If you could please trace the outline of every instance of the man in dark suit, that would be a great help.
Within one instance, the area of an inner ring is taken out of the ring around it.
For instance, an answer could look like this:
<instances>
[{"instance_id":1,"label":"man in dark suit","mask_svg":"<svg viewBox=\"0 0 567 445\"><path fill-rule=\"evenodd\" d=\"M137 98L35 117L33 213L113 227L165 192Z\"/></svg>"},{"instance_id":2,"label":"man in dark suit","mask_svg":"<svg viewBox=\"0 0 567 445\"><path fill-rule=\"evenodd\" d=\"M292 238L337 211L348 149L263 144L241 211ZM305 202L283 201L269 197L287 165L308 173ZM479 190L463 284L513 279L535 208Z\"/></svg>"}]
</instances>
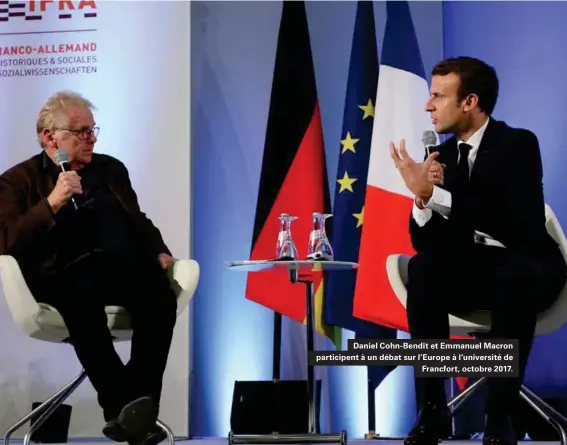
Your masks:
<instances>
[{"instance_id":1,"label":"man in dark suit","mask_svg":"<svg viewBox=\"0 0 567 445\"><path fill-rule=\"evenodd\" d=\"M546 231L540 150L537 137L529 130L513 128L490 117L498 97L498 80L495 70L483 62L473 58L461 57L443 61L433 69L430 96L425 106L437 133L453 135L420 164L409 158L402 141L398 150L392 142L390 148L393 159L407 187L416 197L410 221L411 240L417 254L411 258L408 271L407 312L410 334L415 339L449 338L448 314L488 309L492 313L491 337L519 340L519 378L494 378L489 380L484 441L485 445L517 443L510 417L519 399L519 393L534 335L538 313L550 306L564 286L567 270L558 246ZM434 445L444 436L450 417L446 404L443 378L417 378L416 383L420 412L417 423L405 441L406 445Z\"/></svg>"},{"instance_id":2,"label":"man in dark suit","mask_svg":"<svg viewBox=\"0 0 567 445\"><path fill-rule=\"evenodd\" d=\"M165 244L159 231L141 211L126 168L121 162L111 156L93 153L98 131L92 113L93 106L89 101L72 92L60 92L48 99L37 120L37 136L43 151L0 175L0 254L15 257L35 298L56 308L63 318L69 331L71 343L97 394L106 422L102 432L111 439L136 445L153 445L164 439L164 434L156 425L163 378L176 319L176 299L164 269L175 261ZM130 361L125 366L115 350L107 324L106 305L122 305L128 312L134 329ZM58 149L68 154L72 171L62 172L54 160Z\"/></svg>"}]
</instances>

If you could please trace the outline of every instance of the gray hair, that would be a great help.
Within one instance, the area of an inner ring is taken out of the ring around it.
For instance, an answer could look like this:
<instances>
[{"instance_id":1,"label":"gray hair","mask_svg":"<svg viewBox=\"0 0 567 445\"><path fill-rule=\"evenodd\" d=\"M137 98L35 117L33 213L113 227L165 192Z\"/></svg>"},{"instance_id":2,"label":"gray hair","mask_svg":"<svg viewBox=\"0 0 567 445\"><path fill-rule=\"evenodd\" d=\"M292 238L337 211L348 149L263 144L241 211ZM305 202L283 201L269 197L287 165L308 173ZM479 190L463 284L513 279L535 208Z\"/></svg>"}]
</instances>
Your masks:
<instances>
[{"instance_id":1,"label":"gray hair","mask_svg":"<svg viewBox=\"0 0 567 445\"><path fill-rule=\"evenodd\" d=\"M79 94L72 91L61 91L52 95L46 102L40 111L37 120L36 127L37 137L41 147L45 148L41 135L44 129L52 130L61 127L67 126L69 121L69 109L76 108L87 108L92 111L96 109L92 103Z\"/></svg>"}]
</instances>

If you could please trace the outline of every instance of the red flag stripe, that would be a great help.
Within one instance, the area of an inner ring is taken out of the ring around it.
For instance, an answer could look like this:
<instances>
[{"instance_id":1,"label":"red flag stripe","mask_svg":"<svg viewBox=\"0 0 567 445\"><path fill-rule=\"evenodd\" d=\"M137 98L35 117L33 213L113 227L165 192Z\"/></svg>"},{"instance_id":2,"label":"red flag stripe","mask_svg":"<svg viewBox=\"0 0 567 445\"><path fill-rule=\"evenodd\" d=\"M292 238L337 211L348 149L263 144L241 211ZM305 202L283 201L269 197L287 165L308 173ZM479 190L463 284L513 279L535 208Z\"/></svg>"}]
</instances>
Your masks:
<instances>
[{"instance_id":1,"label":"red flag stripe","mask_svg":"<svg viewBox=\"0 0 567 445\"><path fill-rule=\"evenodd\" d=\"M258 236L251 255L251 260L258 260L274 258L276 254L276 245L279 229L279 217L281 212L300 217L291 224L292 235L301 259L306 257L308 239L311 228L311 213L325 211L323 183L327 180L322 167L325 161L323 152L320 113L317 104L311 121L297 152L265 223ZM286 272L273 270L249 275L246 292L247 298L300 322L304 321L306 314L305 292L302 287L291 284ZM322 274L314 274L315 285L318 286Z\"/></svg>"}]
</instances>

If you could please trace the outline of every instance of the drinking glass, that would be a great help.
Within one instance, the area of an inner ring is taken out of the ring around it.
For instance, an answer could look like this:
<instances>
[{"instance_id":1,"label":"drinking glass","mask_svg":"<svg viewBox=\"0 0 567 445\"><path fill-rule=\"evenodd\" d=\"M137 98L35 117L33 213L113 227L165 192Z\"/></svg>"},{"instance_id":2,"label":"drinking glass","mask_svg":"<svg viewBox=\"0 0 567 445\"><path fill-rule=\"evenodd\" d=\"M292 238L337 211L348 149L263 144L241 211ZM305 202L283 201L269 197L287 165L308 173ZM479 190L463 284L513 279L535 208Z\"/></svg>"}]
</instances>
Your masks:
<instances>
[{"instance_id":1,"label":"drinking glass","mask_svg":"<svg viewBox=\"0 0 567 445\"><path fill-rule=\"evenodd\" d=\"M332 216L332 214L313 213L312 226L308 246L308 251L307 258L310 260L324 260L333 261L333 250L326 234L326 219Z\"/></svg>"},{"instance_id":2,"label":"drinking glass","mask_svg":"<svg viewBox=\"0 0 567 445\"><path fill-rule=\"evenodd\" d=\"M297 260L299 256L298 251L292 238L291 231L291 223L298 218L298 217L283 213L279 216L280 222L280 229L276 249L276 258L282 260Z\"/></svg>"}]
</instances>

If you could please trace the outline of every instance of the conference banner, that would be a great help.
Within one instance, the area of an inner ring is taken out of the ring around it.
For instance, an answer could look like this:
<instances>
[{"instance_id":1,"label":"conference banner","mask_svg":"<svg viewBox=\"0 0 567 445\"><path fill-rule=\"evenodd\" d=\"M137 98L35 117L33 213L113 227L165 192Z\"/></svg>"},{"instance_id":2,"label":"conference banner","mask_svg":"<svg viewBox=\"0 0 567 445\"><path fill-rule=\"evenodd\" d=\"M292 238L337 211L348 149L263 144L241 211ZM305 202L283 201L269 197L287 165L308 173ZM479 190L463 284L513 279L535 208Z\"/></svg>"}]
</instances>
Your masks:
<instances>
[{"instance_id":1,"label":"conference banner","mask_svg":"<svg viewBox=\"0 0 567 445\"><path fill-rule=\"evenodd\" d=\"M0 172L40 152L35 126L38 113L48 97L60 90L73 90L94 103L96 125L101 128L95 151L115 156L127 166L142 209L161 231L167 244L176 258L190 257L190 201L189 2L169 1L2 1L0 5L0 153ZM0 352L2 359L0 370L0 429L4 431L31 410L33 401L40 403L80 373L81 367L71 346L29 339L12 320L3 295L0 295ZM190 384L190 307L178 319L164 382L160 418L171 426L176 436L188 436ZM90 382L86 380L67 402L73 407L69 437L101 437L104 420ZM124 361L128 360L130 346L129 342L116 345ZM28 424L15 437L23 437Z\"/></svg>"}]
</instances>

